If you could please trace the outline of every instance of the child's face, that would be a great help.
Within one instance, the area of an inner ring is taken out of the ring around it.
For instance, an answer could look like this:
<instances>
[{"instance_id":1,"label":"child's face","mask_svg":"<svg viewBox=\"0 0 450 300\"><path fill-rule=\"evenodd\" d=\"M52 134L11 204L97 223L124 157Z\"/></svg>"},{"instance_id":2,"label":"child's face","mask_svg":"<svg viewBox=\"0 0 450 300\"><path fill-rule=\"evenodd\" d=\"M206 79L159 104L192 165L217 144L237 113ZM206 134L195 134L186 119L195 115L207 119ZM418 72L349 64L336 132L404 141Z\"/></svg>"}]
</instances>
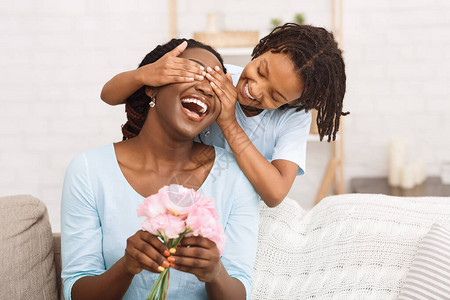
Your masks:
<instances>
[{"instance_id":1,"label":"child's face","mask_svg":"<svg viewBox=\"0 0 450 300\"><path fill-rule=\"evenodd\" d=\"M285 104L291 103L301 97L304 85L295 71L293 63L288 55L283 53L274 53L267 51L252 61L245 67L237 85L238 99L239 103L245 106L271 110L275 109Z\"/></svg>"}]
</instances>

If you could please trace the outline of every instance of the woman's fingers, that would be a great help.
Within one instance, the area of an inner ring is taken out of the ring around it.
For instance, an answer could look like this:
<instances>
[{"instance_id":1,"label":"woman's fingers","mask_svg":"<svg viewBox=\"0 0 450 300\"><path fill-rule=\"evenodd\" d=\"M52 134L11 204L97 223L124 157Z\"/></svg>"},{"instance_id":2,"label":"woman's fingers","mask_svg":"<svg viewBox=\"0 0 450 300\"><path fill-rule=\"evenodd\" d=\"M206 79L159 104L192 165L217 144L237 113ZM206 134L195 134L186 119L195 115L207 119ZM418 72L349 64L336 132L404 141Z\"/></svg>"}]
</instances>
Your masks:
<instances>
[{"instance_id":1,"label":"woman's fingers","mask_svg":"<svg viewBox=\"0 0 450 300\"><path fill-rule=\"evenodd\" d=\"M166 246L154 235L148 232L140 230L142 240L143 240L154 247L153 248L158 250L161 255L163 255L166 250L168 250Z\"/></svg>"},{"instance_id":2,"label":"woman's fingers","mask_svg":"<svg viewBox=\"0 0 450 300\"><path fill-rule=\"evenodd\" d=\"M139 265L140 269L145 269L151 272L155 273L160 272L158 269L160 265L155 260L151 259L148 255L141 251L140 251L136 248L127 248L125 251L127 258L130 258L134 259Z\"/></svg>"},{"instance_id":3,"label":"woman's fingers","mask_svg":"<svg viewBox=\"0 0 450 300\"><path fill-rule=\"evenodd\" d=\"M194 246L201 247L207 249L213 248L216 246L214 242L209 239L205 237L199 236L189 236L191 237L186 237L181 240L180 245L186 247L190 247Z\"/></svg>"},{"instance_id":4,"label":"woman's fingers","mask_svg":"<svg viewBox=\"0 0 450 300\"><path fill-rule=\"evenodd\" d=\"M177 267L181 267L194 268L200 269L209 268L210 264L210 260L199 258L195 258L180 256L175 256L174 258L175 260L172 264Z\"/></svg>"},{"instance_id":5,"label":"woman's fingers","mask_svg":"<svg viewBox=\"0 0 450 300\"><path fill-rule=\"evenodd\" d=\"M181 242L181 246L176 248L175 259L175 264L178 257L195 258L199 258L209 260L216 258L214 257L219 257L219 252L217 248L215 243L208 239L200 236L191 236L193 237L184 238Z\"/></svg>"},{"instance_id":6,"label":"woman's fingers","mask_svg":"<svg viewBox=\"0 0 450 300\"><path fill-rule=\"evenodd\" d=\"M125 252L125 256L132 266L133 265L132 260L133 260L138 264L140 268L146 269L152 272L161 272L166 268L170 266L170 264L166 259L164 253L168 250L166 246L155 236L147 232L141 230L127 240L127 246Z\"/></svg>"},{"instance_id":7,"label":"woman's fingers","mask_svg":"<svg viewBox=\"0 0 450 300\"><path fill-rule=\"evenodd\" d=\"M176 248L176 252L173 256L174 260L171 264L171 267L184 272L193 273L201 281L206 282L211 280L218 274L218 270L220 270L220 254L214 242L206 238L198 236L199 237L190 237L182 239L181 246Z\"/></svg>"}]
</instances>

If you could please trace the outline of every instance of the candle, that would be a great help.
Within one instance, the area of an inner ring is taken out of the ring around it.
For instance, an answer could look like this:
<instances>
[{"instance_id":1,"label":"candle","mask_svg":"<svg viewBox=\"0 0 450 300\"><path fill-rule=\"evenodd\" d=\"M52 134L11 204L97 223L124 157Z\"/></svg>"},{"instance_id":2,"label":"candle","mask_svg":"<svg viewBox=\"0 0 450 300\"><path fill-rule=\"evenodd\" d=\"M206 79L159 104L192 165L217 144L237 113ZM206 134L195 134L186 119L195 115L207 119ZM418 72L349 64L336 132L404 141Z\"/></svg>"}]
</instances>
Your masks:
<instances>
[{"instance_id":1,"label":"candle","mask_svg":"<svg viewBox=\"0 0 450 300\"><path fill-rule=\"evenodd\" d=\"M413 162L408 164L405 164L402 169L401 182L401 187L404 189L409 189L414 187L416 182L415 183L416 177L416 168Z\"/></svg>"},{"instance_id":2,"label":"candle","mask_svg":"<svg viewBox=\"0 0 450 300\"><path fill-rule=\"evenodd\" d=\"M397 187L400 186L402 175L402 166L398 165L394 166L391 165L389 169L388 180L389 185L393 187Z\"/></svg>"},{"instance_id":3,"label":"candle","mask_svg":"<svg viewBox=\"0 0 450 300\"><path fill-rule=\"evenodd\" d=\"M415 163L417 175L416 173L416 184L423 184L426 180L426 172L425 163L422 159L418 159Z\"/></svg>"},{"instance_id":4,"label":"candle","mask_svg":"<svg viewBox=\"0 0 450 300\"><path fill-rule=\"evenodd\" d=\"M405 159L405 144L404 140L398 137L394 137L390 139L389 152L389 166L388 181L390 186L401 186L402 169Z\"/></svg>"},{"instance_id":5,"label":"candle","mask_svg":"<svg viewBox=\"0 0 450 300\"><path fill-rule=\"evenodd\" d=\"M450 184L450 159L449 161L445 161L442 163L441 176L441 177L443 184L448 185Z\"/></svg>"}]
</instances>

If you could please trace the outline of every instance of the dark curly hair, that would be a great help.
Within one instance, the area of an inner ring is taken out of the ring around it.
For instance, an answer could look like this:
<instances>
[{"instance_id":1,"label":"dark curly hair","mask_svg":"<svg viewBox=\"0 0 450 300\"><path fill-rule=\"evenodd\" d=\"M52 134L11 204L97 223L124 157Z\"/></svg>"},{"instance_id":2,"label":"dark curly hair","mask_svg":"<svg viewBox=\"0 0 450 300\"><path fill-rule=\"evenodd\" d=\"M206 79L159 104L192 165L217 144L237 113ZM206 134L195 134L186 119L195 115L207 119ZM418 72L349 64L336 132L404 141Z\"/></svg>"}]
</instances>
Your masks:
<instances>
[{"instance_id":1,"label":"dark curly hair","mask_svg":"<svg viewBox=\"0 0 450 300\"><path fill-rule=\"evenodd\" d=\"M268 35L260 40L259 44L255 47L252 53L252 60L269 50L273 53L286 53L291 58L299 77L304 82L304 89L300 98L293 104L284 105L279 109L296 108L297 111L314 109L318 110L317 125L321 141L324 136L328 136L328 142L336 140L336 134L339 129L340 117L349 114L342 111L343 101L346 88L346 82L345 65L342 56L342 52L339 48L332 34L323 28L306 25L300 25L293 23L287 23L276 28Z\"/></svg>"},{"instance_id":2,"label":"dark curly hair","mask_svg":"<svg viewBox=\"0 0 450 300\"><path fill-rule=\"evenodd\" d=\"M150 107L149 104L151 99L145 92L146 86L143 86L129 97L126 100L125 110L127 115L127 122L122 127L123 140L125 140L137 136L141 130L144 124ZM153 50L147 54L139 65L138 68L151 63L155 62L167 53L174 49L184 41L187 41L188 44L186 49L193 48L202 48L214 54L220 62L225 73L226 73L226 69L223 63L223 60L219 53L212 48L212 47L192 39L173 39L165 44L159 45Z\"/></svg>"}]
</instances>

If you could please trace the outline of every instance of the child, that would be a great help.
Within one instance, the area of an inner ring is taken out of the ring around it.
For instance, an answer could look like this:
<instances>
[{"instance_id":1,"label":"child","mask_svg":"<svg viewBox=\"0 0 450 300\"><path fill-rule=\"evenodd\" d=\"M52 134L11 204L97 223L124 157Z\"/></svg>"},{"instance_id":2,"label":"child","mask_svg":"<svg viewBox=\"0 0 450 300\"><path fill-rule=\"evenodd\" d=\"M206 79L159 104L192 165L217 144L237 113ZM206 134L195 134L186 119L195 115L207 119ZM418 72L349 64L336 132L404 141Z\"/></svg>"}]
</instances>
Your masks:
<instances>
[{"instance_id":1,"label":"child","mask_svg":"<svg viewBox=\"0 0 450 300\"><path fill-rule=\"evenodd\" d=\"M252 60L244 69L236 66L226 65L229 75L225 75L218 67L205 69L195 62L177 57L185 48L186 44L182 44L153 64L116 75L103 88L101 98L106 102L113 105L123 103L127 97L144 85L159 86L174 82L187 82L202 79L206 76L222 104L222 110L217 120L198 137L204 143L229 149L233 152L240 167L262 199L270 207L275 207L285 198L291 187L296 176L304 173L305 165L306 145L311 119L308 110L313 109L318 110L317 124L320 137L328 136L328 141L335 139L339 126L340 116L348 114L341 111L346 85L345 67L342 55L332 34L321 27L288 23L275 29L260 41L253 51ZM236 87L231 84L231 78Z\"/></svg>"}]
</instances>

